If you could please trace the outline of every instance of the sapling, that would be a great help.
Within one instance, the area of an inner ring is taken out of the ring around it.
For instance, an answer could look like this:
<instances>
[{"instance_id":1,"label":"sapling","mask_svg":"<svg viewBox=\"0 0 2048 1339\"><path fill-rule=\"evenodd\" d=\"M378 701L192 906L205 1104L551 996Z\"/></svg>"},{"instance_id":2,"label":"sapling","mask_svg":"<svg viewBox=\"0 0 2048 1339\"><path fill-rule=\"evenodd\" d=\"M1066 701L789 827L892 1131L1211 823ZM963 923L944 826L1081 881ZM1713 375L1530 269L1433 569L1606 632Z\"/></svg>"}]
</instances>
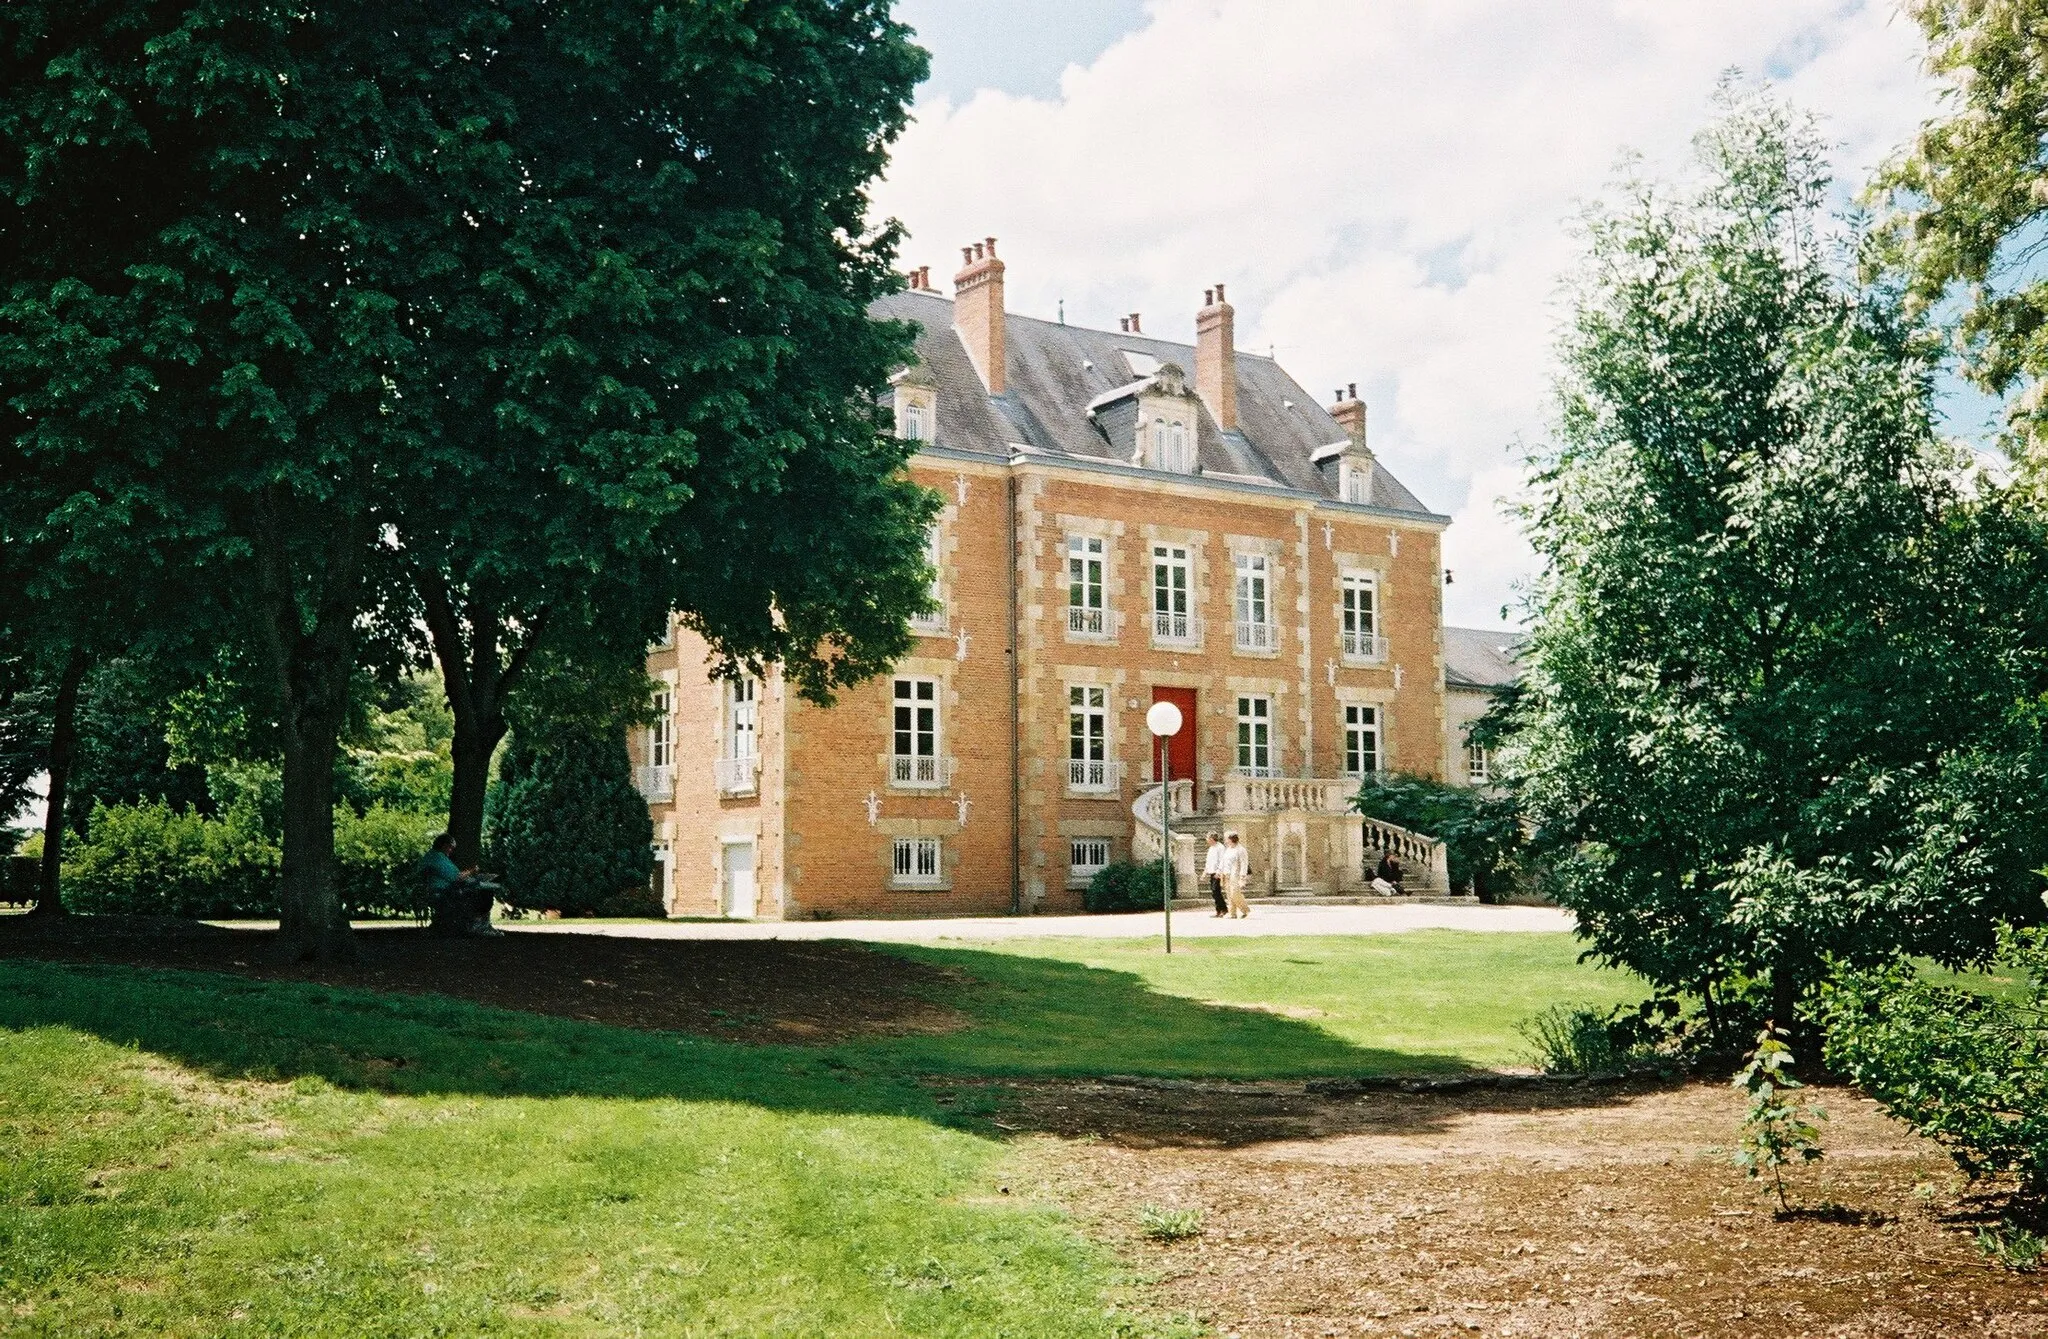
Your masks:
<instances>
[{"instance_id":1,"label":"sapling","mask_svg":"<svg viewBox=\"0 0 2048 1339\"><path fill-rule=\"evenodd\" d=\"M1746 1065L1735 1077L1732 1085L1746 1093L1749 1103L1739 1147L1733 1159L1752 1179L1762 1180L1767 1174L1781 1213L1790 1212L1784 1169L1794 1162L1818 1161L1823 1155L1817 1122L1826 1119L1824 1110L1816 1105L1800 1106L1786 1095L1804 1086L1793 1074L1794 1056L1783 1029L1767 1022Z\"/></svg>"}]
</instances>

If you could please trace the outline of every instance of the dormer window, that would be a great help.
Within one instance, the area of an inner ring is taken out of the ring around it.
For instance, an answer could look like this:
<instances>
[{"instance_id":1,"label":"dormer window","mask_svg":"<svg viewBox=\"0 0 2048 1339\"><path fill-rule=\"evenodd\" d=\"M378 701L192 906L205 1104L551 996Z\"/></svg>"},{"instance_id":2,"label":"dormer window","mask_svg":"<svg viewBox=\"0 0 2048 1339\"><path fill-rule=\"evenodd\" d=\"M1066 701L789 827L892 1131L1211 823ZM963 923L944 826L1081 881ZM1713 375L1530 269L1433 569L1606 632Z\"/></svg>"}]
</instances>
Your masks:
<instances>
[{"instance_id":1,"label":"dormer window","mask_svg":"<svg viewBox=\"0 0 2048 1339\"><path fill-rule=\"evenodd\" d=\"M936 382L923 367L910 367L896 374L891 380L896 436L907 441L924 443L936 441Z\"/></svg>"},{"instance_id":2,"label":"dormer window","mask_svg":"<svg viewBox=\"0 0 2048 1339\"><path fill-rule=\"evenodd\" d=\"M1339 497L1345 503L1368 504L1370 500L1371 478L1371 463L1344 459L1339 462Z\"/></svg>"}]
</instances>

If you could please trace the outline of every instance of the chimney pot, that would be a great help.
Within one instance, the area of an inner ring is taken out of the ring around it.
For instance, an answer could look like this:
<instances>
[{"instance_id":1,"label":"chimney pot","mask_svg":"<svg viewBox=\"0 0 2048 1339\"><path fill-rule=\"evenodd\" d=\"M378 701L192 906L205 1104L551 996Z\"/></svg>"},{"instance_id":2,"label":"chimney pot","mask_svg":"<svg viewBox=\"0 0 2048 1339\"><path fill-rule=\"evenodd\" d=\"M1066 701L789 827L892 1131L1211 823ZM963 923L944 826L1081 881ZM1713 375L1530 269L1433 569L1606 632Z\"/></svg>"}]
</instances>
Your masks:
<instances>
[{"instance_id":1,"label":"chimney pot","mask_svg":"<svg viewBox=\"0 0 2048 1339\"><path fill-rule=\"evenodd\" d=\"M1225 295L1225 285L1220 282L1215 285L1215 299L1218 304L1222 303L1226 300Z\"/></svg>"},{"instance_id":2,"label":"chimney pot","mask_svg":"<svg viewBox=\"0 0 2048 1339\"><path fill-rule=\"evenodd\" d=\"M1214 289L1205 289L1203 305L1206 307L1214 304Z\"/></svg>"},{"instance_id":3,"label":"chimney pot","mask_svg":"<svg viewBox=\"0 0 2048 1339\"><path fill-rule=\"evenodd\" d=\"M1120 331L1128 334L1129 328L1129 317L1119 317Z\"/></svg>"},{"instance_id":4,"label":"chimney pot","mask_svg":"<svg viewBox=\"0 0 2048 1339\"><path fill-rule=\"evenodd\" d=\"M1348 383L1348 393L1350 399L1357 399L1356 383Z\"/></svg>"},{"instance_id":5,"label":"chimney pot","mask_svg":"<svg viewBox=\"0 0 2048 1339\"><path fill-rule=\"evenodd\" d=\"M986 253L989 258L995 258L996 254L996 245L997 239L993 236L985 238L986 248Z\"/></svg>"},{"instance_id":6,"label":"chimney pot","mask_svg":"<svg viewBox=\"0 0 2048 1339\"><path fill-rule=\"evenodd\" d=\"M974 258L972 246L962 247L963 265L971 264Z\"/></svg>"},{"instance_id":7,"label":"chimney pot","mask_svg":"<svg viewBox=\"0 0 2048 1339\"><path fill-rule=\"evenodd\" d=\"M1137 312L1132 312L1129 318L1129 327L1131 332L1136 333L1142 333L1141 318L1141 314Z\"/></svg>"}]
</instances>

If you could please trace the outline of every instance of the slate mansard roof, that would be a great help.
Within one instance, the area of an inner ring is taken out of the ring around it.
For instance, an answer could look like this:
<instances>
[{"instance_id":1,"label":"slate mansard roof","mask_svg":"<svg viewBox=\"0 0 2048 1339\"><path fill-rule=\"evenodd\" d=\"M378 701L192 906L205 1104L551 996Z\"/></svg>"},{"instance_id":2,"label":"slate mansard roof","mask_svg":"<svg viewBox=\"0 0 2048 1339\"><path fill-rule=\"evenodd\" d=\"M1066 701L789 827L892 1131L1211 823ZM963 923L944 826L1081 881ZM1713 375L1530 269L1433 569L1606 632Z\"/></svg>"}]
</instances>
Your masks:
<instances>
[{"instance_id":1,"label":"slate mansard roof","mask_svg":"<svg viewBox=\"0 0 2048 1339\"><path fill-rule=\"evenodd\" d=\"M878 318L912 321L920 328L914 345L920 365L937 382L937 448L1008 459L1017 445L1048 457L1124 466L1132 455L1137 416L1134 398L1112 399L1091 416L1090 405L1149 376L1155 368L1132 364L1125 353L1180 366L1192 388L1195 375L1195 346L1133 333L1100 331L1009 314L1005 318L1007 391L990 397L953 327L953 302L933 292L909 290L878 300L869 310ZM1321 405L1273 360L1239 351L1235 355L1239 428L1226 434L1203 407L1197 410L1197 461L1201 474L1230 484L1275 487L1337 503L1335 471L1317 468L1311 457L1318 449L1345 441L1346 433ZM1368 508L1443 523L1449 518L1431 512L1379 462L1374 463Z\"/></svg>"},{"instance_id":2,"label":"slate mansard roof","mask_svg":"<svg viewBox=\"0 0 2048 1339\"><path fill-rule=\"evenodd\" d=\"M1510 631L1460 628L1447 626L1442 629L1445 678L1447 687L1475 688L1496 691L1516 683L1522 674L1515 657L1522 634Z\"/></svg>"}]
</instances>

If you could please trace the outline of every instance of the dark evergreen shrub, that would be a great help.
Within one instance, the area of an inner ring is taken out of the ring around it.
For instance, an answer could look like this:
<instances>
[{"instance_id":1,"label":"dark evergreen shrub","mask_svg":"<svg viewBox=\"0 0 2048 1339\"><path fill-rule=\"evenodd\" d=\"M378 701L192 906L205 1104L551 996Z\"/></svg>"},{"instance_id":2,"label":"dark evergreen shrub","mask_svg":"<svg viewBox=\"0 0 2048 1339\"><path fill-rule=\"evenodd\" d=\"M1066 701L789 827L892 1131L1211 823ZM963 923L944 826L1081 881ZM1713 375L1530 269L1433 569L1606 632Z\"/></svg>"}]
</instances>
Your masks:
<instances>
[{"instance_id":1,"label":"dark evergreen shrub","mask_svg":"<svg viewBox=\"0 0 2048 1339\"><path fill-rule=\"evenodd\" d=\"M1162 867L1160 861L1141 863L1122 862L1110 864L1096 873L1084 894L1084 906L1090 913L1107 913L1158 910L1162 904Z\"/></svg>"},{"instance_id":2,"label":"dark evergreen shrub","mask_svg":"<svg viewBox=\"0 0 2048 1339\"><path fill-rule=\"evenodd\" d=\"M516 734L501 764L499 778L487 808L487 855L503 881L506 903L526 910L555 910L566 915L662 915L649 889L653 865L652 828L645 800L634 785L622 732L614 729L563 729L546 732L534 740Z\"/></svg>"}]
</instances>

